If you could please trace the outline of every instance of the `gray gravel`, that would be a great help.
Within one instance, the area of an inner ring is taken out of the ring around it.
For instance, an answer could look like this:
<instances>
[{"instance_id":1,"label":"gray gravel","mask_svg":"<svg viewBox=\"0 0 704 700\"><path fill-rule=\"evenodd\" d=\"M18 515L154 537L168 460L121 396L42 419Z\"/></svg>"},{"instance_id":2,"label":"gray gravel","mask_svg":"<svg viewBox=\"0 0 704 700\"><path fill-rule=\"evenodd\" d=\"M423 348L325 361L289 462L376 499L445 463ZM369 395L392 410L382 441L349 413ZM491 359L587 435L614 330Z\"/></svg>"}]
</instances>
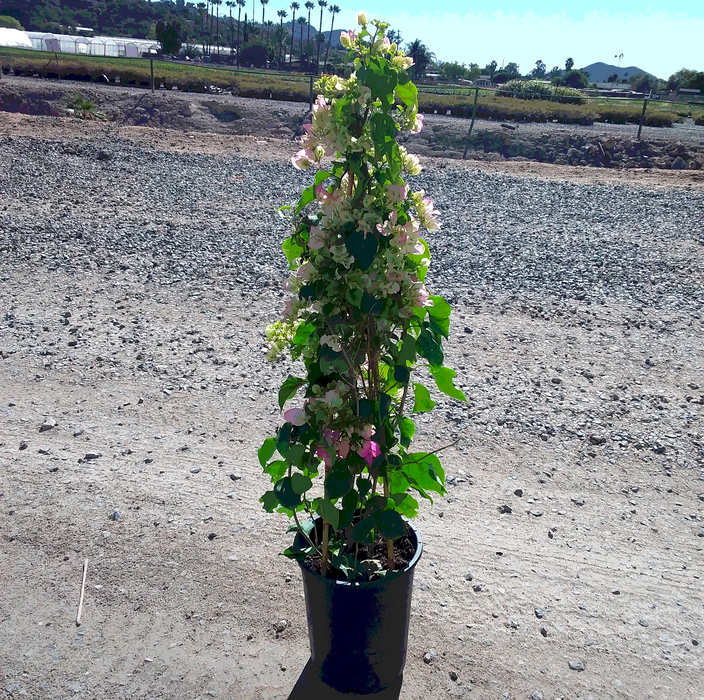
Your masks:
<instances>
[{"instance_id":1,"label":"gray gravel","mask_svg":"<svg viewBox=\"0 0 704 700\"><path fill-rule=\"evenodd\" d=\"M514 432L585 443L582 453L614 460L625 449L651 450L668 473L675 464L704 467L701 441L704 374L700 341L704 295L704 192L688 190L651 190L610 184L591 185L545 181L445 167L429 169L412 184L426 189L442 212L443 231L428 236L433 256L429 285L457 306L449 352L470 399L465 405L444 401L446 424L438 429L437 439L460 436L471 424L489 433ZM295 172L288 163L256 161L232 155L175 154L143 149L123 140L52 141L7 137L0 142L0 170L7 174L0 182L0 277L17 270L125 271L146 285L144 294L161 285L184 284L191 291L203 283L253 294L262 317L278 316L285 262L279 248L288 227L275 208L292 203L313 175ZM475 327L472 315L489 310L499 322L502 315L547 322L553 335L535 335L529 327L505 331L506 353L517 352L512 368L499 368L490 355L500 349L484 347L486 358L467 350L466 341L480 347L482 330ZM612 359L630 358L629 376L611 376L587 350L592 347ZM664 377L677 379L677 385L660 384ZM4 321L12 326L11 308Z\"/></svg>"}]
</instances>

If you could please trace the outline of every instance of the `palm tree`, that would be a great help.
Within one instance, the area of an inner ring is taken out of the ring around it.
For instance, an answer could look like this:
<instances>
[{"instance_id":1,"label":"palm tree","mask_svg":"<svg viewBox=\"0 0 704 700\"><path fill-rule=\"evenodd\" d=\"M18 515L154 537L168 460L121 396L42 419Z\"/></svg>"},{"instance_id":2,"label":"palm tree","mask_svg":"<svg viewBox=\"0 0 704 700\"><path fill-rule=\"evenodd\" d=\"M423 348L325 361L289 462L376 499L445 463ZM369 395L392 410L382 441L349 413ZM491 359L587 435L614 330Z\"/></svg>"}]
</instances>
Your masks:
<instances>
[{"instance_id":1,"label":"palm tree","mask_svg":"<svg viewBox=\"0 0 704 700\"><path fill-rule=\"evenodd\" d=\"M269 36L271 28L274 26L274 22L271 20L267 20L265 24L266 24L266 43L268 48L269 40Z\"/></svg>"},{"instance_id":2,"label":"palm tree","mask_svg":"<svg viewBox=\"0 0 704 700\"><path fill-rule=\"evenodd\" d=\"M315 3L311 0L309 0L304 4L308 11L308 16L307 21L308 25L307 38L307 46L310 46L310 42L311 12L315 7Z\"/></svg>"},{"instance_id":3,"label":"palm tree","mask_svg":"<svg viewBox=\"0 0 704 700\"><path fill-rule=\"evenodd\" d=\"M262 6L262 30L264 29L265 23L265 10L267 3L268 5L269 0L260 0L260 2ZM267 42L268 40L268 32L267 34Z\"/></svg>"},{"instance_id":4,"label":"palm tree","mask_svg":"<svg viewBox=\"0 0 704 700\"><path fill-rule=\"evenodd\" d=\"M200 2L197 6L198 14L200 15L201 23L201 41L203 41L204 30L205 24L206 9L206 5L204 2Z\"/></svg>"},{"instance_id":5,"label":"palm tree","mask_svg":"<svg viewBox=\"0 0 704 700\"><path fill-rule=\"evenodd\" d=\"M327 66L327 61L331 43L334 23L335 15L341 11L339 6L335 5L331 5L329 8L329 12L331 13L331 23L330 36L328 40L324 62L324 67Z\"/></svg>"},{"instance_id":6,"label":"palm tree","mask_svg":"<svg viewBox=\"0 0 704 700\"><path fill-rule=\"evenodd\" d=\"M279 63L283 62L283 40L284 36L283 27L283 20L288 16L286 10L280 10L276 12L280 19L280 23L279 38L280 39L279 46Z\"/></svg>"},{"instance_id":7,"label":"palm tree","mask_svg":"<svg viewBox=\"0 0 704 700\"><path fill-rule=\"evenodd\" d=\"M414 80L418 80L423 77L428 66L435 59L435 55L422 43L419 38L406 45L406 54L413 59L414 63L413 68L414 76Z\"/></svg>"},{"instance_id":8,"label":"palm tree","mask_svg":"<svg viewBox=\"0 0 704 700\"><path fill-rule=\"evenodd\" d=\"M246 6L246 0L236 0L236 4L238 5L238 13L237 36L237 64L239 68L240 62L240 31L241 21L240 21L242 9ZM246 20L246 14L245 17Z\"/></svg>"},{"instance_id":9,"label":"palm tree","mask_svg":"<svg viewBox=\"0 0 704 700\"><path fill-rule=\"evenodd\" d=\"M303 57L303 25L307 24L305 16L300 16L298 20L300 27L300 68L302 71Z\"/></svg>"},{"instance_id":10,"label":"palm tree","mask_svg":"<svg viewBox=\"0 0 704 700\"><path fill-rule=\"evenodd\" d=\"M217 49L218 57L220 54L220 46L219 23L219 8L222 4L223 0L211 0L212 4L216 7L216 31L215 38L217 45Z\"/></svg>"},{"instance_id":11,"label":"palm tree","mask_svg":"<svg viewBox=\"0 0 704 700\"><path fill-rule=\"evenodd\" d=\"M234 48L234 28L232 14L232 9L235 4L234 0L225 0L225 5L229 8L230 24L230 42L231 52Z\"/></svg>"},{"instance_id":12,"label":"palm tree","mask_svg":"<svg viewBox=\"0 0 704 700\"><path fill-rule=\"evenodd\" d=\"M297 2L292 2L290 6L292 13L291 33L292 33L291 39L291 43L289 65L289 70L291 70L293 55L294 39L295 31L296 11L300 9L300 4Z\"/></svg>"},{"instance_id":13,"label":"palm tree","mask_svg":"<svg viewBox=\"0 0 704 700\"><path fill-rule=\"evenodd\" d=\"M322 33L323 10L328 5L327 0L318 0L318 5L320 8L320 21L318 43L318 48L316 58L316 72L319 72L319 62L320 54L322 43L319 38Z\"/></svg>"}]
</instances>

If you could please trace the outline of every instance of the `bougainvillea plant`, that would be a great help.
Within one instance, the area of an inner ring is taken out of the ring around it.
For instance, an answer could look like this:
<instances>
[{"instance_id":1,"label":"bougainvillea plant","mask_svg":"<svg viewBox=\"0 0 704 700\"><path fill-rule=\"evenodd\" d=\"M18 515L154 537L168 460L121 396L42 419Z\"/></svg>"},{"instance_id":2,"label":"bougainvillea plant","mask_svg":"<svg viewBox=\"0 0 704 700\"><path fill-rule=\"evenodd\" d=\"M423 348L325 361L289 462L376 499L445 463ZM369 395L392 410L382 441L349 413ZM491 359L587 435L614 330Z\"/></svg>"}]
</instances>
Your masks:
<instances>
[{"instance_id":1,"label":"bougainvillea plant","mask_svg":"<svg viewBox=\"0 0 704 700\"><path fill-rule=\"evenodd\" d=\"M423 124L417 109L417 90L407 73L413 61L384 36L388 24L358 15L359 31L342 32L341 41L355 67L348 79L326 75L317 82L318 95L301 149L291 160L295 169L317 168L313 184L305 189L293 210L293 233L282 246L292 272L285 286L292 295L280 320L267 328L272 360L285 350L302 363L301 377L288 376L277 395L285 421L275 437L267 438L258 452L263 469L271 478L274 487L260 498L266 510L283 512L295 521L289 530L303 536L283 554L293 558L318 557L321 574L360 582L395 570L394 541L407 535L404 518L416 517L419 505L413 494L430 499L430 493L445 494L444 471L436 453L409 451L416 427L410 415L432 410L434 402L417 373L423 366L441 392L462 401L465 395L453 385L454 371L444 365L443 340L448 338L450 306L441 296L431 295L424 284L430 261L429 247L420 236L422 230L439 231L438 212L423 190L414 191L404 178L420 174L419 159L397 144L396 137L402 129L418 134ZM385 539L386 569L358 555ZM313 527L313 518L303 520L302 513L319 516L323 529Z\"/></svg>"}]
</instances>

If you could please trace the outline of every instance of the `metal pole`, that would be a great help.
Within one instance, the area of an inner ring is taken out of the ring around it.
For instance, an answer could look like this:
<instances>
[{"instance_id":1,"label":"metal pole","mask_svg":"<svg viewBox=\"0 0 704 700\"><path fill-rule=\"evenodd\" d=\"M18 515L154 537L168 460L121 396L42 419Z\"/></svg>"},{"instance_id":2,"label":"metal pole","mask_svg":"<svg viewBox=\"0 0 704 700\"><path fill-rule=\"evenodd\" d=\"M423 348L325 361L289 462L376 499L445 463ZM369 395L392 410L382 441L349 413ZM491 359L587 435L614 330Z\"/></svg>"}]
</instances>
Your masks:
<instances>
[{"instance_id":1,"label":"metal pole","mask_svg":"<svg viewBox=\"0 0 704 700\"><path fill-rule=\"evenodd\" d=\"M150 62L151 84L151 90L153 94L155 91L155 84L154 73L153 58L150 57Z\"/></svg>"},{"instance_id":2,"label":"metal pole","mask_svg":"<svg viewBox=\"0 0 704 700\"><path fill-rule=\"evenodd\" d=\"M309 111L312 111L313 99L314 75L313 77L311 74L310 79L309 100Z\"/></svg>"},{"instance_id":3,"label":"metal pole","mask_svg":"<svg viewBox=\"0 0 704 700\"><path fill-rule=\"evenodd\" d=\"M644 121L644 118L649 98L652 96L652 90L651 90L648 97L645 97L644 100L642 112L639 125L637 139L639 142L641 139L641 133Z\"/></svg>"},{"instance_id":4,"label":"metal pole","mask_svg":"<svg viewBox=\"0 0 704 700\"><path fill-rule=\"evenodd\" d=\"M468 133L466 139L465 147L463 155L464 160L469 146L469 139L471 135L475 121L477 104L479 87L477 86L475 89L475 96L472 115L472 119Z\"/></svg>"}]
</instances>

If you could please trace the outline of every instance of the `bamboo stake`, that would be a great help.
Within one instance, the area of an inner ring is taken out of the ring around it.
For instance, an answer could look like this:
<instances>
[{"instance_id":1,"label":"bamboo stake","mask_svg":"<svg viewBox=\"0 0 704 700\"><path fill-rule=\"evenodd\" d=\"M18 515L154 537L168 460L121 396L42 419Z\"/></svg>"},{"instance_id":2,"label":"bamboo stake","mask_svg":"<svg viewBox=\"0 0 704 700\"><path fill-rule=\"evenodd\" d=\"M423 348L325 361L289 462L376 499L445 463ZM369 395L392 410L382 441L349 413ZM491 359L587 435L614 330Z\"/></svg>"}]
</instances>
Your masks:
<instances>
[{"instance_id":1,"label":"bamboo stake","mask_svg":"<svg viewBox=\"0 0 704 700\"><path fill-rule=\"evenodd\" d=\"M76 620L76 626L80 626L81 622L82 609L83 605L85 589L87 570L88 563L88 559L86 558L83 565L83 573L81 591L79 603Z\"/></svg>"}]
</instances>

